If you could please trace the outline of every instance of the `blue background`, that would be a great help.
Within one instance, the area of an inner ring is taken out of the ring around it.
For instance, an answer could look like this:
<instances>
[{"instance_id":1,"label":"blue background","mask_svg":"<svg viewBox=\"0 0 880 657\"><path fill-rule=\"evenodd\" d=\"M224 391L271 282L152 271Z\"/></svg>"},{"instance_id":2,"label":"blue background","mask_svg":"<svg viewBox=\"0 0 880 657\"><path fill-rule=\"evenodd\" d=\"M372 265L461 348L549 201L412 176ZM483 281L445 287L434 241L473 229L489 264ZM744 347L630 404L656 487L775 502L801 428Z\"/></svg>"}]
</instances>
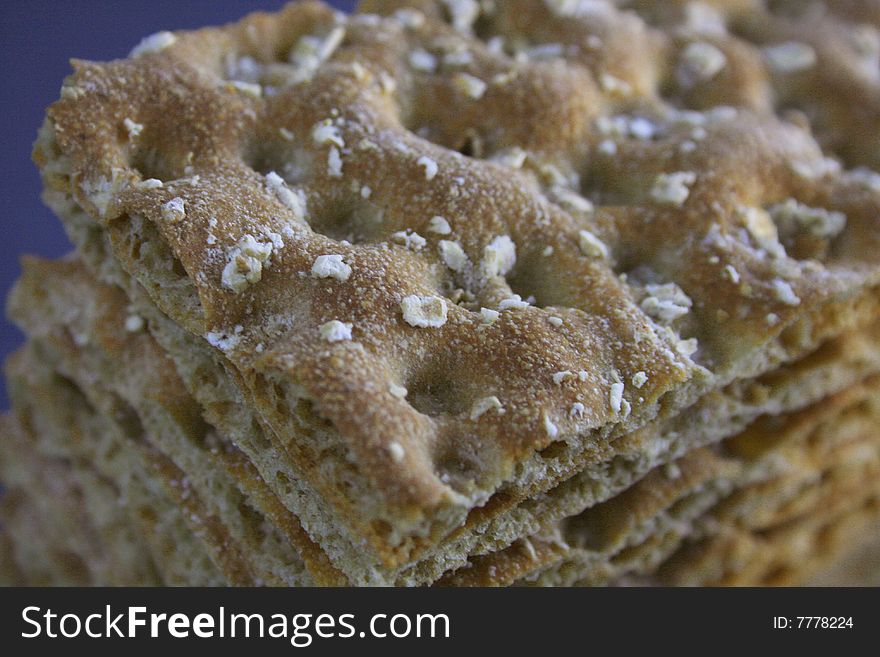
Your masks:
<instances>
[{"instance_id":1,"label":"blue background","mask_svg":"<svg viewBox=\"0 0 880 657\"><path fill-rule=\"evenodd\" d=\"M0 133L0 219L3 227L0 242L0 293L4 301L12 284L19 274L19 256L26 253L55 258L72 249L57 219L40 203L40 177L30 159L31 148L47 106L57 99L62 81L70 73L69 58L107 60L124 57L142 37L164 29L186 29L231 22L252 11L277 9L284 4L283 0L45 0L39 1L3 0L0 4L0 88L3 124ZM0 355L3 359L23 342L23 335L4 316L0 329ZM341 9L351 10L356 0L335 0L328 3ZM5 380L0 383L0 410L8 407Z\"/></svg>"}]
</instances>

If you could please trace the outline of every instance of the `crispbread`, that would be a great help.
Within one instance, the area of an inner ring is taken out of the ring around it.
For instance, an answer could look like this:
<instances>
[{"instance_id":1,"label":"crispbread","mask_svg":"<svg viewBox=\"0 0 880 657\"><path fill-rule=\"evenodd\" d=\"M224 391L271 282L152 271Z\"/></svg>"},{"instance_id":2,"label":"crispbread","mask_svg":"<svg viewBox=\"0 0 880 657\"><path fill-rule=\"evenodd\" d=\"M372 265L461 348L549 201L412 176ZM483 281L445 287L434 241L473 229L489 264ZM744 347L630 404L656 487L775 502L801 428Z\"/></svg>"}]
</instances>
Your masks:
<instances>
[{"instance_id":1,"label":"crispbread","mask_svg":"<svg viewBox=\"0 0 880 657\"><path fill-rule=\"evenodd\" d=\"M97 284L77 261L43 262L28 258L24 263L25 274L10 298L10 312L28 328L35 355L31 355L26 366L10 367L10 377L19 379L42 362L42 367L57 370L91 396L124 406L136 417L143 436L131 435L130 440L150 443L144 457L165 474L159 478L180 483L167 491L173 496L183 493L185 502L202 496L211 513L198 512L201 527L209 523L203 516L216 516L230 535L216 544L239 544L240 559L249 562L258 582L301 586L312 579L303 573L302 555L317 582L332 585L345 581L304 533L297 520L278 501L237 446L202 420L200 409L184 388L173 365L150 336L141 320L132 331L131 318L136 316L119 289ZM84 458L91 460L101 457L89 452Z\"/></svg>"},{"instance_id":2,"label":"crispbread","mask_svg":"<svg viewBox=\"0 0 880 657\"><path fill-rule=\"evenodd\" d=\"M443 3L428 1L362 3L384 14L346 17L312 1L220 29L153 36L126 60L102 64L76 62L35 148L50 205L60 215L92 273L124 290L114 292L162 347L149 347L176 366L181 399L241 449L241 466L224 490L260 490L262 512L309 533L296 549L320 563L355 584L422 584L475 561L506 560L505 548L623 492L651 469L742 430L755 416L795 410L876 371L876 347L849 361L842 336L870 342L880 299L880 176L858 166L874 166L872 142L849 129L856 106L876 123L876 81L859 70L867 32L837 6L825 17L797 15L788 4L720 3L698 15L686 4L582 2ZM631 517L624 539L659 546L632 556L636 561L675 547L660 528ZM84 380L102 368L77 344L61 360L85 355ZM688 511L697 515L724 490L696 496ZM93 311L86 340L105 325ZM149 404L149 395L136 387L128 401ZM236 531L230 517L218 531ZM40 333L36 314L27 328Z\"/></svg>"},{"instance_id":3,"label":"crispbread","mask_svg":"<svg viewBox=\"0 0 880 657\"><path fill-rule=\"evenodd\" d=\"M783 517L783 530L767 534L768 525L760 520L763 510L759 507L757 517L748 507L737 515L761 532L760 539L750 535L749 530L730 527L711 543L713 550L704 549L697 551L698 557L692 556L694 548L685 552L686 557L676 557L662 572L675 572L681 583L712 583L702 579L713 570L712 563L734 559L733 574L737 578L727 583L797 583L837 554L840 550L870 527L877 514L868 507L839 516L830 502L847 508L856 498L876 495L875 475L870 475L867 480L852 477L838 478L849 482L850 487L863 489L859 495L821 495L816 506L823 510L821 514L807 514L804 522L792 523ZM636 488L614 500L606 506L621 508L622 514L599 507L590 512L596 517L610 518L618 524L649 518L646 546L639 546L639 550L650 549L640 562L631 549L625 558L618 558L611 568L598 558L592 559L588 569L592 574L587 581L595 584L609 581L611 573L648 567L658 562L657 549L667 553L681 540L682 524L693 518L693 495L688 496L689 504L683 509L680 501L675 503L671 524L660 517L650 518L654 511L669 507L677 495L682 495L696 485L705 499L706 488L699 483L741 471L706 452L698 450L673 466L659 469L641 481ZM874 427L877 417L864 415L865 386L858 386L839 395L838 399L797 414L784 422L775 421L775 433L783 438L773 443L777 461L780 442L784 453L803 460L804 452L798 448L798 442L813 442L811 435L803 433L809 426L812 435L823 436L823 440L816 443L808 459L831 472L839 468L839 462L853 461L852 455L866 452L853 437L859 434L847 429L847 423L833 422L835 412L861 409L862 419L860 426ZM553 550L568 550L564 535L545 535L520 543L497 558L488 573L478 567L467 569L444 583L473 584L490 574L491 578L482 583L502 582L511 576L505 570L505 564L512 559L519 559L518 571L534 569ZM601 538L618 535L637 545L639 533L619 529L609 532L606 524L578 518L567 536L583 534L584 526L592 526L588 534L596 545L609 543ZM567 574L570 579L576 561L585 561L582 549L580 555L569 554L556 576ZM761 434L757 427L727 443L732 446L757 440ZM802 551L793 556L787 541L798 535L799 546L810 542L810 556ZM760 495L766 506L771 499L776 506L784 505L784 496L763 490ZM727 510L710 513L713 521L731 516L728 503ZM658 543L664 526L678 536ZM834 429L831 441L825 440L823 431L829 423ZM821 415L825 423L807 423L806 416ZM545 584L555 580L545 571L537 581ZM876 456L876 439L872 436L867 442ZM40 397L59 407L58 401L43 393ZM801 469L801 473L808 482L815 477ZM784 578L779 563L789 563ZM767 453L763 450L756 458L767 460ZM757 577L756 573L767 573L766 581ZM765 440L774 437L774 433L763 433ZM809 484L805 491L816 498ZM729 482L718 490L730 490ZM642 503L633 494L644 497ZM828 458L835 454L844 458ZM740 454L744 451L736 448L735 453Z\"/></svg>"},{"instance_id":4,"label":"crispbread","mask_svg":"<svg viewBox=\"0 0 880 657\"><path fill-rule=\"evenodd\" d=\"M305 572L300 553L309 554L301 545L304 539L298 526L291 527L288 516L271 507L269 520L260 512L265 505L254 508L254 498L266 495L253 471L228 442L205 431L200 420L194 424L192 415L186 412L192 400L174 390L172 365L162 374L161 353L122 346L128 340L137 342L137 336L126 336L122 318L116 325L105 323L91 344L77 344L69 337L76 332L76 326L54 327L48 322L44 327L46 332L31 341L28 349L10 370L10 377L17 382L27 379L31 396L47 397L47 372L55 372L110 417L124 416L128 421L116 427L97 425L93 433L110 438L115 449L131 454L135 464L122 467L109 461L95 450L57 442L58 451L86 462L94 462L125 491L131 479L145 478L161 497L179 510L195 539L205 544L225 581L234 584L305 585L313 582ZM148 369L161 374L167 385L160 389L154 377L144 376ZM135 394L134 405L128 406L125 395ZM139 353L141 361L133 363L130 353ZM129 368L118 368L119 362L128 362ZM38 406L36 413L52 413ZM84 304L91 300L82 297L78 301ZM75 417L79 411L68 411Z\"/></svg>"},{"instance_id":5,"label":"crispbread","mask_svg":"<svg viewBox=\"0 0 880 657\"><path fill-rule=\"evenodd\" d=\"M44 356L72 378L82 378L88 387L97 374L102 386L131 399L146 426L170 435L183 431L174 424L191 424L192 412L183 412L192 404L174 381L176 376L142 324L132 335L125 327L133 310L118 290L96 282L77 261L51 262L27 259L23 275L10 300L11 313L26 328ZM589 558L592 584L613 579L605 555L620 552L625 545L651 544L666 534L661 546L648 551L643 570L655 565L678 545L688 518L693 520L730 490L733 463L696 449L671 467L688 475L669 480L663 467L650 474L634 488L589 511L588 515L602 515L617 524L605 533L618 537ZM781 410L799 407L828 393L848 387L859 377L880 370L880 357L876 337L880 324L857 334L841 336L806 358L757 381L743 382L698 404L691 413L707 437L713 435L705 420L707 415L739 417L733 424L721 422L722 427L738 426L763 411L774 422ZM508 583L537 568L542 557L555 564L565 554L558 551L565 542L551 530L517 543L508 551L473 558L469 567L444 578L443 584ZM660 463L696 440L687 439L628 470L620 467L620 458L636 459L642 452L644 437L620 438L617 472L604 489L593 486L566 502L572 504L597 503L614 495L653 463ZM730 444L748 445L776 432L775 428L756 424ZM211 457L183 457L195 483L205 478ZM671 435L696 431L687 422L647 428L643 434ZM551 498L531 511L550 520L559 516ZM160 388L163 404L177 419L156 422L163 415L150 400ZM676 496L692 499L666 519L663 499L674 501ZM315 581L329 583L326 570L305 554ZM216 398L213 403L228 406L227 417L247 417L247 412L230 401ZM258 563L268 556L259 548L245 551L248 559ZM180 448L167 440L157 441L180 459ZM225 454L232 448L217 437L213 443ZM808 430L813 424L809 413L799 423ZM213 497L228 500L229 492L220 495L215 483ZM253 494L246 480L238 479L239 487ZM152 377L161 376L165 384L159 387ZM155 317L151 315L146 322L153 330ZM46 355L46 345L51 345L55 356ZM564 508L566 497L564 490L559 497ZM647 496L648 504L633 495ZM673 497L664 497L664 485ZM276 506L279 500L266 492ZM669 526L679 528L670 535ZM264 498L259 508L268 507Z\"/></svg>"},{"instance_id":6,"label":"crispbread","mask_svg":"<svg viewBox=\"0 0 880 657\"><path fill-rule=\"evenodd\" d=\"M2 449L2 475L6 487L0 500L0 515L4 535L9 541L8 565L3 568L4 576L12 574L19 584L85 585L97 580L112 582L119 575L146 584L156 584L150 559L126 560L121 553L110 555L108 533L99 538L90 509L84 503L84 490L63 461L39 455L26 447L20 427L10 418L4 418ZM116 519L109 514L104 523L112 527ZM95 481L95 489L101 494L101 482ZM15 463L15 473L10 472L11 463Z\"/></svg>"},{"instance_id":7,"label":"crispbread","mask_svg":"<svg viewBox=\"0 0 880 657\"><path fill-rule=\"evenodd\" d=\"M879 520L877 475L880 470L880 441L875 430L880 412L877 402L880 380L876 376L809 407L791 414L761 418L746 431L725 441L722 454L715 463L695 452L669 466L658 468L623 494L567 521L560 530L556 544L566 548L555 550L551 558L521 561L517 576L525 583L556 584L586 584L611 583L621 579L650 581L659 564L659 581L669 584L793 584L802 583L876 528ZM633 531L631 525L651 521L644 531ZM465 571L459 576L471 580L483 574Z\"/></svg>"},{"instance_id":8,"label":"crispbread","mask_svg":"<svg viewBox=\"0 0 880 657\"><path fill-rule=\"evenodd\" d=\"M16 381L13 391L26 393L28 401L20 400L19 409L38 420L30 429L8 417L2 443L10 464L16 464L14 476L4 468L4 482L15 483L6 494L17 499L17 509L4 508L4 520L10 518L14 565L27 585L89 584L94 585L216 585L226 582L211 562L203 546L193 540L178 509L150 483L134 477L120 483L84 459L78 458L76 446L84 436L108 445L119 439L118 428L103 432L109 421L94 414L81 398L70 404L70 394L80 394L61 377L54 377L39 387L22 389L23 381ZM77 580L71 580L70 564L76 566ZM58 497L59 486L72 494ZM14 517L5 515L10 511L21 515Z\"/></svg>"}]
</instances>

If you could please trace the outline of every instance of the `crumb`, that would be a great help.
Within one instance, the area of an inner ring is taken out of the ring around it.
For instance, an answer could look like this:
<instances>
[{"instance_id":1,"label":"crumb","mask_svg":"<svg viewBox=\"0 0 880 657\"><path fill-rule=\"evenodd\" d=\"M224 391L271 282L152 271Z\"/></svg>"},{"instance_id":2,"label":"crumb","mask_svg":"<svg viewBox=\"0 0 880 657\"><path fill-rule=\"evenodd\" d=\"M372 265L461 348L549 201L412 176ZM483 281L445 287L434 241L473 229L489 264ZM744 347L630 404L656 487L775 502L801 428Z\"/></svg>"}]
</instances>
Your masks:
<instances>
[{"instance_id":1,"label":"crumb","mask_svg":"<svg viewBox=\"0 0 880 657\"><path fill-rule=\"evenodd\" d=\"M129 54L129 58L137 58L146 55L160 52L174 44L178 39L173 33L166 31L161 31L144 38L133 48Z\"/></svg>"},{"instance_id":2,"label":"crumb","mask_svg":"<svg viewBox=\"0 0 880 657\"><path fill-rule=\"evenodd\" d=\"M816 237L823 238L833 238L842 232L846 225L847 218L843 213L822 208L815 208L800 203L793 199L789 199L783 203L777 204L768 208L768 213L777 226L779 231L785 235L793 235L800 231L804 231Z\"/></svg>"},{"instance_id":3,"label":"crumb","mask_svg":"<svg viewBox=\"0 0 880 657\"><path fill-rule=\"evenodd\" d=\"M261 85L237 80L232 80L227 82L227 85L236 91L255 98L260 98L263 94L263 89Z\"/></svg>"},{"instance_id":4,"label":"crumb","mask_svg":"<svg viewBox=\"0 0 880 657\"><path fill-rule=\"evenodd\" d=\"M550 190L550 195L554 202L555 202L568 212L584 215L588 215L593 213L595 208L592 202L588 199L564 187L555 187Z\"/></svg>"},{"instance_id":5,"label":"crumb","mask_svg":"<svg viewBox=\"0 0 880 657\"><path fill-rule=\"evenodd\" d=\"M790 283L778 278L772 281L771 284L774 297L779 301L787 305L796 306L800 304L801 300L795 293Z\"/></svg>"},{"instance_id":6,"label":"crumb","mask_svg":"<svg viewBox=\"0 0 880 657\"><path fill-rule=\"evenodd\" d=\"M471 99L476 100L482 98L486 91L488 86L486 82L472 75L465 73L457 73L453 78L452 82L455 88Z\"/></svg>"},{"instance_id":7,"label":"crumb","mask_svg":"<svg viewBox=\"0 0 880 657\"><path fill-rule=\"evenodd\" d=\"M410 52L409 61L413 69L424 72L431 73L435 72L437 67L437 58L423 49L417 49Z\"/></svg>"},{"instance_id":8,"label":"crumb","mask_svg":"<svg viewBox=\"0 0 880 657\"><path fill-rule=\"evenodd\" d=\"M437 175L439 168L436 162L431 158L427 156L420 156L417 161L417 165L423 167L425 171L425 176L426 180L431 181Z\"/></svg>"},{"instance_id":9,"label":"crumb","mask_svg":"<svg viewBox=\"0 0 880 657\"><path fill-rule=\"evenodd\" d=\"M443 216L433 216L429 222L428 230L431 232L442 235L449 235L452 231L449 223Z\"/></svg>"},{"instance_id":10,"label":"crumb","mask_svg":"<svg viewBox=\"0 0 880 657\"><path fill-rule=\"evenodd\" d=\"M521 148L515 146L500 150L492 155L489 160L500 165L515 169L521 169L527 158L527 152Z\"/></svg>"},{"instance_id":11,"label":"crumb","mask_svg":"<svg viewBox=\"0 0 880 657\"><path fill-rule=\"evenodd\" d=\"M521 52L526 61L543 61L561 58L565 56L565 46L560 43L553 42L549 43L545 43L532 46Z\"/></svg>"},{"instance_id":12,"label":"crumb","mask_svg":"<svg viewBox=\"0 0 880 657\"><path fill-rule=\"evenodd\" d=\"M484 248L482 266L483 273L489 278L496 276L502 276L508 273L514 267L516 260L516 246L509 236L504 235L496 237Z\"/></svg>"},{"instance_id":13,"label":"crumb","mask_svg":"<svg viewBox=\"0 0 880 657\"><path fill-rule=\"evenodd\" d=\"M727 59L723 52L715 46L707 42L692 42L681 52L677 73L679 82L683 87L688 88L710 80L717 76L726 65Z\"/></svg>"},{"instance_id":14,"label":"crumb","mask_svg":"<svg viewBox=\"0 0 880 657\"><path fill-rule=\"evenodd\" d=\"M389 384L389 390L390 394L401 399L406 398L408 392L407 388L398 385L393 382Z\"/></svg>"},{"instance_id":15,"label":"crumb","mask_svg":"<svg viewBox=\"0 0 880 657\"><path fill-rule=\"evenodd\" d=\"M657 176L652 187L650 194L653 199L659 203L681 207L688 198L690 193L690 186L696 181L697 177L695 173L691 172L677 172L668 174L664 173Z\"/></svg>"},{"instance_id":16,"label":"crumb","mask_svg":"<svg viewBox=\"0 0 880 657\"><path fill-rule=\"evenodd\" d=\"M322 145L330 143L340 148L344 148L345 144L344 140L338 127L333 123L332 119L324 119L315 126L312 131L312 137L315 142Z\"/></svg>"},{"instance_id":17,"label":"crumb","mask_svg":"<svg viewBox=\"0 0 880 657\"><path fill-rule=\"evenodd\" d=\"M441 240L438 245L441 259L447 267L456 272L462 272L466 270L469 264L469 259L458 242L445 240Z\"/></svg>"},{"instance_id":18,"label":"crumb","mask_svg":"<svg viewBox=\"0 0 880 657\"><path fill-rule=\"evenodd\" d=\"M724 268L725 273L732 283L737 284L741 281L739 273L733 265L727 264Z\"/></svg>"},{"instance_id":19,"label":"crumb","mask_svg":"<svg viewBox=\"0 0 880 657\"><path fill-rule=\"evenodd\" d=\"M521 296L517 294L513 294L512 296L504 299L499 303L498 310L521 309L529 307L529 302L522 300Z\"/></svg>"},{"instance_id":20,"label":"crumb","mask_svg":"<svg viewBox=\"0 0 880 657\"><path fill-rule=\"evenodd\" d=\"M142 132L144 128L142 124L135 122L129 118L125 118L123 122L125 128L128 134L130 139L133 140L139 136Z\"/></svg>"},{"instance_id":21,"label":"crumb","mask_svg":"<svg viewBox=\"0 0 880 657\"><path fill-rule=\"evenodd\" d=\"M125 330L132 333L141 331L145 325L144 319L138 315L131 315L126 318L124 325Z\"/></svg>"},{"instance_id":22,"label":"crumb","mask_svg":"<svg viewBox=\"0 0 880 657\"><path fill-rule=\"evenodd\" d=\"M420 235L408 229L405 231L399 231L392 234L391 238L395 243L403 245L405 248L416 251L421 250L428 242Z\"/></svg>"},{"instance_id":23,"label":"crumb","mask_svg":"<svg viewBox=\"0 0 880 657\"><path fill-rule=\"evenodd\" d=\"M252 235L245 235L229 253L228 261L223 271L221 279L223 286L239 293L251 284L255 284L261 280L262 276L263 265L267 263L271 255L273 248L272 243L258 243Z\"/></svg>"},{"instance_id":24,"label":"crumb","mask_svg":"<svg viewBox=\"0 0 880 657\"><path fill-rule=\"evenodd\" d=\"M627 96L631 94L633 90L631 85L627 82L616 77L604 71L599 77L600 85L602 89L610 94L620 96Z\"/></svg>"},{"instance_id":25,"label":"crumb","mask_svg":"<svg viewBox=\"0 0 880 657\"><path fill-rule=\"evenodd\" d=\"M266 176L267 187L273 192L282 204L292 211L297 221L301 222L305 220L305 201L301 193L295 192L288 187L286 181L274 171L270 171Z\"/></svg>"},{"instance_id":26,"label":"crumb","mask_svg":"<svg viewBox=\"0 0 880 657\"><path fill-rule=\"evenodd\" d=\"M458 31L468 33L480 14L481 10L480 4L475 0L442 0L451 18L453 27Z\"/></svg>"},{"instance_id":27,"label":"crumb","mask_svg":"<svg viewBox=\"0 0 880 657\"><path fill-rule=\"evenodd\" d=\"M607 246L597 237L591 232L587 230L581 230L579 233L579 246L583 254L595 258L607 258L609 254Z\"/></svg>"},{"instance_id":28,"label":"crumb","mask_svg":"<svg viewBox=\"0 0 880 657\"><path fill-rule=\"evenodd\" d=\"M778 73L787 74L798 73L813 67L817 62L817 56L813 47L805 43L794 41L788 41L764 49L764 55L770 67Z\"/></svg>"},{"instance_id":29,"label":"crumb","mask_svg":"<svg viewBox=\"0 0 880 657\"><path fill-rule=\"evenodd\" d=\"M473 56L468 50L462 50L447 53L443 55L442 62L445 67L459 67L466 66L473 63Z\"/></svg>"},{"instance_id":30,"label":"crumb","mask_svg":"<svg viewBox=\"0 0 880 657\"><path fill-rule=\"evenodd\" d=\"M415 9L407 8L403 8L395 11L393 15L395 19L399 21L404 27L411 29L419 29L424 25L425 17L423 13Z\"/></svg>"},{"instance_id":31,"label":"crumb","mask_svg":"<svg viewBox=\"0 0 880 657\"><path fill-rule=\"evenodd\" d=\"M500 313L495 310L483 307L482 307L480 311L483 325L488 325L493 323L500 317Z\"/></svg>"},{"instance_id":32,"label":"crumb","mask_svg":"<svg viewBox=\"0 0 880 657\"><path fill-rule=\"evenodd\" d=\"M666 323L670 323L687 314L694 303L675 282L665 284L647 284L646 289L649 295L641 302L640 306L644 312L654 319Z\"/></svg>"},{"instance_id":33,"label":"crumb","mask_svg":"<svg viewBox=\"0 0 880 657\"><path fill-rule=\"evenodd\" d=\"M692 356L698 349L699 344L697 338L691 338L687 339L680 339L676 344L676 350L682 355L688 357Z\"/></svg>"},{"instance_id":34,"label":"crumb","mask_svg":"<svg viewBox=\"0 0 880 657\"><path fill-rule=\"evenodd\" d=\"M394 462L399 463L403 461L405 457L405 451L403 447L397 442L389 442L388 449L392 459Z\"/></svg>"},{"instance_id":35,"label":"crumb","mask_svg":"<svg viewBox=\"0 0 880 657\"><path fill-rule=\"evenodd\" d=\"M494 410L500 413L503 413L503 406L497 396L488 396L475 401L470 412L470 419L474 421L478 420L482 415L491 410Z\"/></svg>"},{"instance_id":36,"label":"crumb","mask_svg":"<svg viewBox=\"0 0 880 657\"><path fill-rule=\"evenodd\" d=\"M558 428L556 424L550 419L549 415L545 412L542 417L543 417L543 422L544 428L547 434L551 439L557 437L558 433Z\"/></svg>"},{"instance_id":37,"label":"crumb","mask_svg":"<svg viewBox=\"0 0 880 657\"><path fill-rule=\"evenodd\" d=\"M341 281L346 281L352 273L351 267L343 261L343 255L337 254L318 255L312 266L311 271L312 276L320 278L334 278Z\"/></svg>"},{"instance_id":38,"label":"crumb","mask_svg":"<svg viewBox=\"0 0 880 657\"><path fill-rule=\"evenodd\" d=\"M290 63L296 67L292 82L296 84L311 80L321 65L332 56L344 39L346 32L342 26L337 26L324 36L313 35L309 34L302 36L291 50L288 58Z\"/></svg>"},{"instance_id":39,"label":"crumb","mask_svg":"<svg viewBox=\"0 0 880 657\"><path fill-rule=\"evenodd\" d=\"M447 320L447 305L444 299L434 296L425 296L411 295L404 298L400 303L404 321L412 326L426 328L443 326Z\"/></svg>"},{"instance_id":40,"label":"crumb","mask_svg":"<svg viewBox=\"0 0 880 657\"><path fill-rule=\"evenodd\" d=\"M342 177L342 159L339 151L335 146L330 148L328 155L328 175L332 178L338 178Z\"/></svg>"},{"instance_id":41,"label":"crumb","mask_svg":"<svg viewBox=\"0 0 880 657\"><path fill-rule=\"evenodd\" d=\"M211 331L204 335L205 339L214 347L226 353L235 349L241 341L241 334L243 330L242 326L237 326L231 331Z\"/></svg>"},{"instance_id":42,"label":"crumb","mask_svg":"<svg viewBox=\"0 0 880 657\"><path fill-rule=\"evenodd\" d=\"M554 373L552 377L554 384L561 385L565 380L576 377L571 371L566 370Z\"/></svg>"},{"instance_id":43,"label":"crumb","mask_svg":"<svg viewBox=\"0 0 880 657\"><path fill-rule=\"evenodd\" d=\"M613 140L609 139L605 139L599 143L597 148L600 153L608 156L612 156L616 155L618 150L617 145Z\"/></svg>"},{"instance_id":44,"label":"crumb","mask_svg":"<svg viewBox=\"0 0 880 657\"><path fill-rule=\"evenodd\" d=\"M609 401L611 409L616 413L620 413L622 406L624 388L624 384L620 382L616 382L611 384L609 396Z\"/></svg>"},{"instance_id":45,"label":"crumb","mask_svg":"<svg viewBox=\"0 0 880 657\"><path fill-rule=\"evenodd\" d=\"M161 216L163 220L169 223L177 223L186 217L185 204L183 199L179 197L176 197L161 205Z\"/></svg>"},{"instance_id":46,"label":"crumb","mask_svg":"<svg viewBox=\"0 0 880 657\"><path fill-rule=\"evenodd\" d=\"M321 337L330 342L349 341L352 337L352 323L344 323L338 320L332 320L322 325L319 330Z\"/></svg>"}]
</instances>

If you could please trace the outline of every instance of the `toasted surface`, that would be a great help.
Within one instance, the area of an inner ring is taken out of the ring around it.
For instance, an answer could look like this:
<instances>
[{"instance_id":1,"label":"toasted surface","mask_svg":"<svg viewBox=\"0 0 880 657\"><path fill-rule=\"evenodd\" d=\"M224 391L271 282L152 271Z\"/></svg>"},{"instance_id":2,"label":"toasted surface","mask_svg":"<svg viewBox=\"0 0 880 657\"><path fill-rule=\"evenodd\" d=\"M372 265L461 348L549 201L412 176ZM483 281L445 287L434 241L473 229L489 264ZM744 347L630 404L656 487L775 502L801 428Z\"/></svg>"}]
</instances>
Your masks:
<instances>
[{"instance_id":1,"label":"toasted surface","mask_svg":"<svg viewBox=\"0 0 880 657\"><path fill-rule=\"evenodd\" d=\"M314 507L301 519L314 538L324 523L343 528L346 550L366 539L362 568L374 562L386 580L473 524L609 462L618 436L635 451L657 445L631 432L658 418L660 422L737 379L754 377L813 350L825 339L862 326L876 316L880 273L880 176L870 171L876 153L855 125L876 124L877 79L859 68L866 55L848 43L878 17L834 5L823 19L799 14L783 2L770 11L748 2L717 3L697 22L682 2L661 13L663 3L493 2L494 10L472 16L444 10L440 2L365 2L362 7L389 14L346 17L317 2L294 3L276 14L255 14L230 27L152 36L124 60L104 64L76 62L35 148L49 201L73 231L98 232L112 259L211 357Z\"/></svg>"}]
</instances>

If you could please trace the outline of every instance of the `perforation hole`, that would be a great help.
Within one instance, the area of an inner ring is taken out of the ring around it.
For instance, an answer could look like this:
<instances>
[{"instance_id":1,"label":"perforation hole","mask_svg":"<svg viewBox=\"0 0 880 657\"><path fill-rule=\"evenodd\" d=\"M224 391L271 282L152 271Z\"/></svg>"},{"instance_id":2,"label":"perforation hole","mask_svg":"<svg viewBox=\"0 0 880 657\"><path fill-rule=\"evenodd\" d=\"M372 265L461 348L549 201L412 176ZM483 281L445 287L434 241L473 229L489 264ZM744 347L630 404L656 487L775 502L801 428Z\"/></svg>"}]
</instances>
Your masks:
<instances>
[{"instance_id":1,"label":"perforation hole","mask_svg":"<svg viewBox=\"0 0 880 657\"><path fill-rule=\"evenodd\" d=\"M437 472L452 484L454 489L463 490L472 489L475 482L484 475L478 458L474 455L469 455L462 451L460 445L455 445L443 450L435 459L434 466Z\"/></svg>"},{"instance_id":2,"label":"perforation hole","mask_svg":"<svg viewBox=\"0 0 880 657\"><path fill-rule=\"evenodd\" d=\"M776 228L780 242L790 256L801 260L808 259L823 261L827 259L838 236L842 234L847 222L847 216L842 212L800 203L792 198L780 203L767 204L764 208Z\"/></svg>"},{"instance_id":3,"label":"perforation hole","mask_svg":"<svg viewBox=\"0 0 880 657\"><path fill-rule=\"evenodd\" d=\"M586 170L582 172L579 190L580 195L589 200L596 206L627 206L641 204L648 196L654 179L644 175L635 176L608 166L601 159L596 158Z\"/></svg>"},{"instance_id":4,"label":"perforation hole","mask_svg":"<svg viewBox=\"0 0 880 657\"><path fill-rule=\"evenodd\" d=\"M568 444L562 441L556 441L551 443L546 447L539 451L539 455L543 460L552 461L559 461L569 454L570 448Z\"/></svg>"},{"instance_id":5,"label":"perforation hole","mask_svg":"<svg viewBox=\"0 0 880 657\"><path fill-rule=\"evenodd\" d=\"M311 172L316 170L315 158L312 153L291 143L283 141L280 136L272 135L258 134L247 144L242 154L242 161L249 167L264 177L270 172L274 172L282 177L288 185L292 187L306 183L312 177Z\"/></svg>"},{"instance_id":6,"label":"perforation hole","mask_svg":"<svg viewBox=\"0 0 880 657\"><path fill-rule=\"evenodd\" d=\"M512 291L524 299L533 299L532 305L542 308L549 307L567 307L572 305L572 300L568 290L562 282L561 277L555 266L553 258L543 255L542 251L534 251L519 254L515 268L505 277Z\"/></svg>"},{"instance_id":7,"label":"perforation hole","mask_svg":"<svg viewBox=\"0 0 880 657\"><path fill-rule=\"evenodd\" d=\"M369 201L346 201L337 204L327 210L311 216L309 220L312 230L334 240L339 241L345 240L353 244L374 243L385 241L388 237L388 230L384 222L384 210L376 204Z\"/></svg>"},{"instance_id":8,"label":"perforation hole","mask_svg":"<svg viewBox=\"0 0 880 657\"><path fill-rule=\"evenodd\" d=\"M425 415L433 417L443 415L456 416L469 410L469 396L463 393L461 382L438 372L425 371L408 381L406 386L408 391L407 400L417 411Z\"/></svg>"},{"instance_id":9,"label":"perforation hole","mask_svg":"<svg viewBox=\"0 0 880 657\"><path fill-rule=\"evenodd\" d=\"M440 146L448 150L456 152L467 157L481 159L497 147L496 142L503 136L499 130L496 134L474 127L463 127L456 124L456 116L444 114L445 110L436 108L434 99L439 92L419 94L417 89L411 102L400 107L399 119L402 127L419 138Z\"/></svg>"},{"instance_id":10,"label":"perforation hole","mask_svg":"<svg viewBox=\"0 0 880 657\"><path fill-rule=\"evenodd\" d=\"M143 147L136 147L130 156L130 166L140 175L143 180L155 179L166 182L184 177L187 163L159 152L157 148Z\"/></svg>"},{"instance_id":11,"label":"perforation hole","mask_svg":"<svg viewBox=\"0 0 880 657\"><path fill-rule=\"evenodd\" d=\"M460 141L460 145L456 146L455 149L458 153L467 157L480 158L484 156L484 150L483 141L478 134L472 131L464 135Z\"/></svg>"}]
</instances>

